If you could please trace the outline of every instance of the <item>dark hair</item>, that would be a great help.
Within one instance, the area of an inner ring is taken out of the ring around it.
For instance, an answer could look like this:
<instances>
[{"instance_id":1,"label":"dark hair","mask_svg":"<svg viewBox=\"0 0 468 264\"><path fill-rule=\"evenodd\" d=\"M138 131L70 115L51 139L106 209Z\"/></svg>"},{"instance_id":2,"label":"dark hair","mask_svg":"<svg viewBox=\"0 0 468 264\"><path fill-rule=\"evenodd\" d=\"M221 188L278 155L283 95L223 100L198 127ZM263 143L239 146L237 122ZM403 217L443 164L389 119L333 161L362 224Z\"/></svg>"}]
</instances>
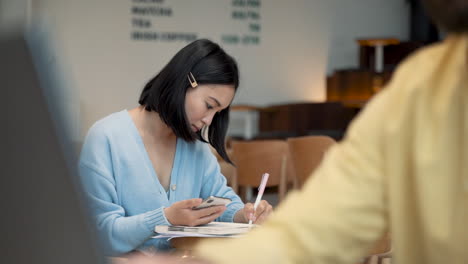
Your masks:
<instances>
[{"instance_id":1,"label":"dark hair","mask_svg":"<svg viewBox=\"0 0 468 264\"><path fill-rule=\"evenodd\" d=\"M443 29L448 31L452 33L464 33L468 32L468 0L425 0L423 2L427 11L433 20Z\"/></svg>"},{"instance_id":2,"label":"dark hair","mask_svg":"<svg viewBox=\"0 0 468 264\"><path fill-rule=\"evenodd\" d=\"M236 61L223 50L218 44L206 39L200 39L189 44L180 50L161 71L146 84L140 96L139 104L145 107L146 111L153 111L157 112L165 124L166 124L174 131L175 135L189 142L192 142L198 139L213 146L221 157L226 161L232 164L225 150L225 141L229 120L229 112L230 106L222 110L213 117L208 133L208 139L203 138L204 129L195 133L192 131L185 112L185 98L187 90L192 87L187 76L192 73L198 84L209 84L232 85L236 91L239 83L238 69Z\"/></svg>"}]
</instances>

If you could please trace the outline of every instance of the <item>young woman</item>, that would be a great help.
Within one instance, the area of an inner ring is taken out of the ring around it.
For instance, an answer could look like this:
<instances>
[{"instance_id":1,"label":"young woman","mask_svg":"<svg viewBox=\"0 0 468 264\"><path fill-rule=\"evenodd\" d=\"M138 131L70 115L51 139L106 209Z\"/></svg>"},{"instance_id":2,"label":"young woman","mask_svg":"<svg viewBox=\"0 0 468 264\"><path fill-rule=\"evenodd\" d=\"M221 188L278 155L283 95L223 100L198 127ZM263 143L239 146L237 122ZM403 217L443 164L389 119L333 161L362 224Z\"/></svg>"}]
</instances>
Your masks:
<instances>
[{"instance_id":1,"label":"young woman","mask_svg":"<svg viewBox=\"0 0 468 264\"><path fill-rule=\"evenodd\" d=\"M93 125L89 131L84 143L79 163L80 176L90 203L90 209L95 221L99 236L102 240L106 254L115 255L125 253L136 249L144 250L149 248L164 249L170 248L168 242L161 239L151 239L155 225L181 225L194 226L208 223L214 220L229 222L247 222L251 218L256 223L262 223L273 209L266 201L262 201L255 212L251 203L244 205L231 188L227 187L225 178L220 172L219 166L207 143L214 147L221 157L230 162L225 150L224 144L228 123L229 107L233 99L239 83L238 70L235 60L216 44L208 40L198 40L181 49L162 70L146 84L139 100L140 107L111 114ZM233 202L226 206L217 206L194 211L192 208L211 195L230 198Z\"/></svg>"}]
</instances>

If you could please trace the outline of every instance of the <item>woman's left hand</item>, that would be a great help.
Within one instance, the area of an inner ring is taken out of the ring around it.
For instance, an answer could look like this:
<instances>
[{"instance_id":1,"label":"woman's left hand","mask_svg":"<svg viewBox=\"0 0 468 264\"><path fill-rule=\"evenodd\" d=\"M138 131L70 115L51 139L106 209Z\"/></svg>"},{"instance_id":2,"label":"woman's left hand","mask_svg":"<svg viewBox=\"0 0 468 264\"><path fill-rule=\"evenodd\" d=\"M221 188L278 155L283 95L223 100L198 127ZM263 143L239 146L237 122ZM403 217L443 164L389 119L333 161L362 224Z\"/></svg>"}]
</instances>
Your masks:
<instances>
[{"instance_id":1,"label":"woman's left hand","mask_svg":"<svg viewBox=\"0 0 468 264\"><path fill-rule=\"evenodd\" d=\"M273 210L272 206L265 200L262 200L258 205L255 211L254 208L254 204L250 203L245 204L244 208L238 211L235 216L234 219L235 222L246 222L246 223L250 221L251 219L254 224L262 224L268 217Z\"/></svg>"}]
</instances>

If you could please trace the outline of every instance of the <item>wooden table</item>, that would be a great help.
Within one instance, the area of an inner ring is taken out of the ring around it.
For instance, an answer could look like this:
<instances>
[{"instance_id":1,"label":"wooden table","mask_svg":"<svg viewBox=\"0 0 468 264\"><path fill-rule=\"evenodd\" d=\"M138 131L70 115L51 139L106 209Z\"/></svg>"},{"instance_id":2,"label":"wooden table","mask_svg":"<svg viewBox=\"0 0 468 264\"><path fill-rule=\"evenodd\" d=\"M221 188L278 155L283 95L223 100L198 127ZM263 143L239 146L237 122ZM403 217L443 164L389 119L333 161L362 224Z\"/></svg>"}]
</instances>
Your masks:
<instances>
[{"instance_id":1,"label":"wooden table","mask_svg":"<svg viewBox=\"0 0 468 264\"><path fill-rule=\"evenodd\" d=\"M177 250L184 250L182 251L189 250L193 250L196 246L199 243L203 241L214 241L222 239L227 239L223 237L179 237L177 238L172 238L170 241L171 246L173 247Z\"/></svg>"}]
</instances>

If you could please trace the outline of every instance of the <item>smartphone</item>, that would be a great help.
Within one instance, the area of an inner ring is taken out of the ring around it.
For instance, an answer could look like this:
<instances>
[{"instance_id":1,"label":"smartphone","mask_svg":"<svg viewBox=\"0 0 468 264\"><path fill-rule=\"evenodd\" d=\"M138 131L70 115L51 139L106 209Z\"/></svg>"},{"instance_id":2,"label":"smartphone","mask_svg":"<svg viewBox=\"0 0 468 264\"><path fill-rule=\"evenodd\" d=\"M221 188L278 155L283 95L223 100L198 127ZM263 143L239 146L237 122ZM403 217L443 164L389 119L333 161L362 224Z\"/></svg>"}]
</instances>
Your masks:
<instances>
[{"instance_id":1,"label":"smartphone","mask_svg":"<svg viewBox=\"0 0 468 264\"><path fill-rule=\"evenodd\" d=\"M197 210L213 206L222 205L228 205L232 200L228 198L213 196L211 196L203 200L201 204L195 207L192 208L195 210Z\"/></svg>"}]
</instances>

